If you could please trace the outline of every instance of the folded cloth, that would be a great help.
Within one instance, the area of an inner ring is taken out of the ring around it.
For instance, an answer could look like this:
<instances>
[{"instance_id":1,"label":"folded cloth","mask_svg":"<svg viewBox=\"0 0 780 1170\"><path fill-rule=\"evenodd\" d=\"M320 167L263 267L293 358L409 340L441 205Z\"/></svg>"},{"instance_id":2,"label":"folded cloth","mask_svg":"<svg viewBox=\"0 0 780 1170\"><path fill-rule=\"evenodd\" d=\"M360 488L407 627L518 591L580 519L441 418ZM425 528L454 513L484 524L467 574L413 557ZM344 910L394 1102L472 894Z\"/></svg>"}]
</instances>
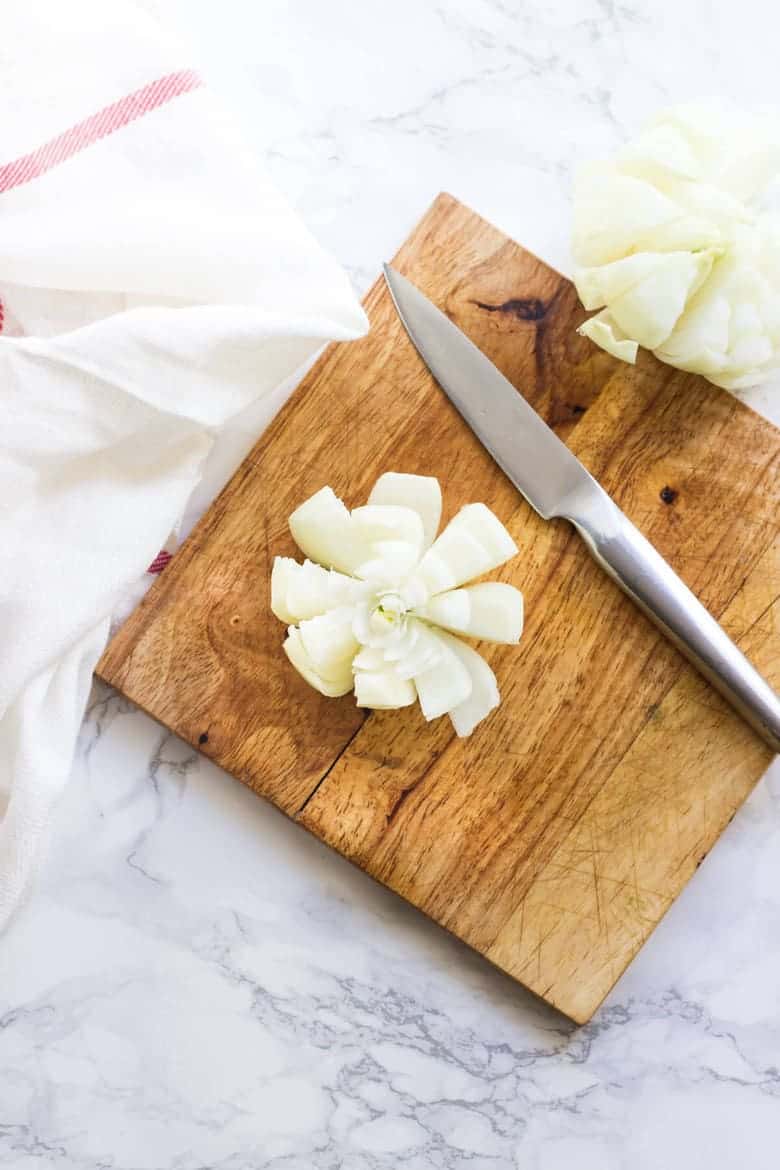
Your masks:
<instances>
[{"instance_id":1,"label":"folded cloth","mask_svg":"<svg viewBox=\"0 0 780 1170\"><path fill-rule=\"evenodd\" d=\"M111 616L164 545L200 477L215 438L225 423L290 375L327 339L349 340L365 332L366 320L341 269L321 249L261 173L228 118L151 16L132 4L29 0L4 10L0 59L0 397L3 421L0 450L0 922L6 921L31 878L57 797L67 778L94 665L105 643Z\"/></svg>"}]
</instances>

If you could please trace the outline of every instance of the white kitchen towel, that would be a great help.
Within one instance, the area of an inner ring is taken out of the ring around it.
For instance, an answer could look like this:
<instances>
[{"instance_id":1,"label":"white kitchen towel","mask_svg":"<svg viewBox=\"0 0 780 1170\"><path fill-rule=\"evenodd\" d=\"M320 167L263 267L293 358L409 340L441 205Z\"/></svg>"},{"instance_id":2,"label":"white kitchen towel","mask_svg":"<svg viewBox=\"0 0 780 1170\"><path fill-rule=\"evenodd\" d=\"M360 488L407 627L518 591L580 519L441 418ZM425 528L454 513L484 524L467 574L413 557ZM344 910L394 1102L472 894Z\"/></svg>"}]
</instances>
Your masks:
<instances>
[{"instance_id":1,"label":"white kitchen towel","mask_svg":"<svg viewBox=\"0 0 780 1170\"><path fill-rule=\"evenodd\" d=\"M147 11L127 1L29 0L3 9L0 65L0 541L0 923L8 920L39 859L54 803L67 777L94 665L107 638L111 615L164 544L198 481L216 436L225 423L288 377L327 339L349 340L365 332L366 320L341 269L324 253L262 174L218 104Z\"/></svg>"}]
</instances>

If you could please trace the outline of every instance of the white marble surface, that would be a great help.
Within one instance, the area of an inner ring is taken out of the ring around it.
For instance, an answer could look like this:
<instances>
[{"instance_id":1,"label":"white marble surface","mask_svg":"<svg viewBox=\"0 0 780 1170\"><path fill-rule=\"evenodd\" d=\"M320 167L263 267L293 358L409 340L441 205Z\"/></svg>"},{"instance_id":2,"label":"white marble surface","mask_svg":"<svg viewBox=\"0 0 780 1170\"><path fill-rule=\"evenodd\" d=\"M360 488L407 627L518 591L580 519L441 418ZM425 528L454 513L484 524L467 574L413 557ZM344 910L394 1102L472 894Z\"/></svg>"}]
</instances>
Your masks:
<instances>
[{"instance_id":1,"label":"white marble surface","mask_svg":"<svg viewBox=\"0 0 780 1170\"><path fill-rule=\"evenodd\" d=\"M780 775L761 784L590 1026L577 1031L118 698L98 686L86 720L69 793L60 811L49 862L36 892L0 945L0 1170L256 1170L427 1170L731 1170L776 1170L780 1140ZM778 17L764 0L526 4L510 0L378 3L169 0L167 8L186 24L209 77L226 93L275 179L364 288L438 189L448 189L566 271L569 177L574 160L610 149L661 103L716 90L747 104L775 99Z\"/></svg>"}]
</instances>

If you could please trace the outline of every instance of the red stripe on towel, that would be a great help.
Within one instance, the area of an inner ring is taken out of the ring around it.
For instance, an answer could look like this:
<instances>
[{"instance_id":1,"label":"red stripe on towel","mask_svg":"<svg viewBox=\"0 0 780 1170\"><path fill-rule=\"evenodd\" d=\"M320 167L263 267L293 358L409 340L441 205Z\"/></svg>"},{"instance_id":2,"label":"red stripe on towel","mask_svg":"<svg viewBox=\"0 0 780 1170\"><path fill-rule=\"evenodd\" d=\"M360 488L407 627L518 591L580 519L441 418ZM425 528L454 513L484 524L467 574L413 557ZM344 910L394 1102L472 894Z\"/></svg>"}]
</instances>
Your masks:
<instances>
[{"instance_id":1,"label":"red stripe on towel","mask_svg":"<svg viewBox=\"0 0 780 1170\"><path fill-rule=\"evenodd\" d=\"M147 573L156 574L162 571L168 564L172 558L172 554L163 548L157 555L153 561L147 569Z\"/></svg>"},{"instance_id":2,"label":"red stripe on towel","mask_svg":"<svg viewBox=\"0 0 780 1170\"><path fill-rule=\"evenodd\" d=\"M185 70L166 75L131 93L91 115L30 153L0 167L0 193L26 183L67 160L82 150L175 98L200 87L204 83L194 71Z\"/></svg>"}]
</instances>

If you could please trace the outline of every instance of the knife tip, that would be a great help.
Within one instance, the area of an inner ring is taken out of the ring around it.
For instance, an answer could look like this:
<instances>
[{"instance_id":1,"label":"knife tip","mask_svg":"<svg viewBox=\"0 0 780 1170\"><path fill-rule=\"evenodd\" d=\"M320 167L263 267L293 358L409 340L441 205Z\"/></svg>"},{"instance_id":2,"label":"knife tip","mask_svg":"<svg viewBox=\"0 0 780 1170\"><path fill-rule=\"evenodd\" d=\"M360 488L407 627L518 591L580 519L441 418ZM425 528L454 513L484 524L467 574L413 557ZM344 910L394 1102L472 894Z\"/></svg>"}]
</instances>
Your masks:
<instances>
[{"instance_id":1,"label":"knife tip","mask_svg":"<svg viewBox=\"0 0 780 1170\"><path fill-rule=\"evenodd\" d=\"M388 263L382 264L384 278L396 307L400 313L400 306L398 302L398 297L405 283L403 278L399 272Z\"/></svg>"},{"instance_id":2,"label":"knife tip","mask_svg":"<svg viewBox=\"0 0 780 1170\"><path fill-rule=\"evenodd\" d=\"M399 309L396 296L396 291L398 274L386 261L382 266L383 273L386 285L393 301L397 309Z\"/></svg>"}]
</instances>

